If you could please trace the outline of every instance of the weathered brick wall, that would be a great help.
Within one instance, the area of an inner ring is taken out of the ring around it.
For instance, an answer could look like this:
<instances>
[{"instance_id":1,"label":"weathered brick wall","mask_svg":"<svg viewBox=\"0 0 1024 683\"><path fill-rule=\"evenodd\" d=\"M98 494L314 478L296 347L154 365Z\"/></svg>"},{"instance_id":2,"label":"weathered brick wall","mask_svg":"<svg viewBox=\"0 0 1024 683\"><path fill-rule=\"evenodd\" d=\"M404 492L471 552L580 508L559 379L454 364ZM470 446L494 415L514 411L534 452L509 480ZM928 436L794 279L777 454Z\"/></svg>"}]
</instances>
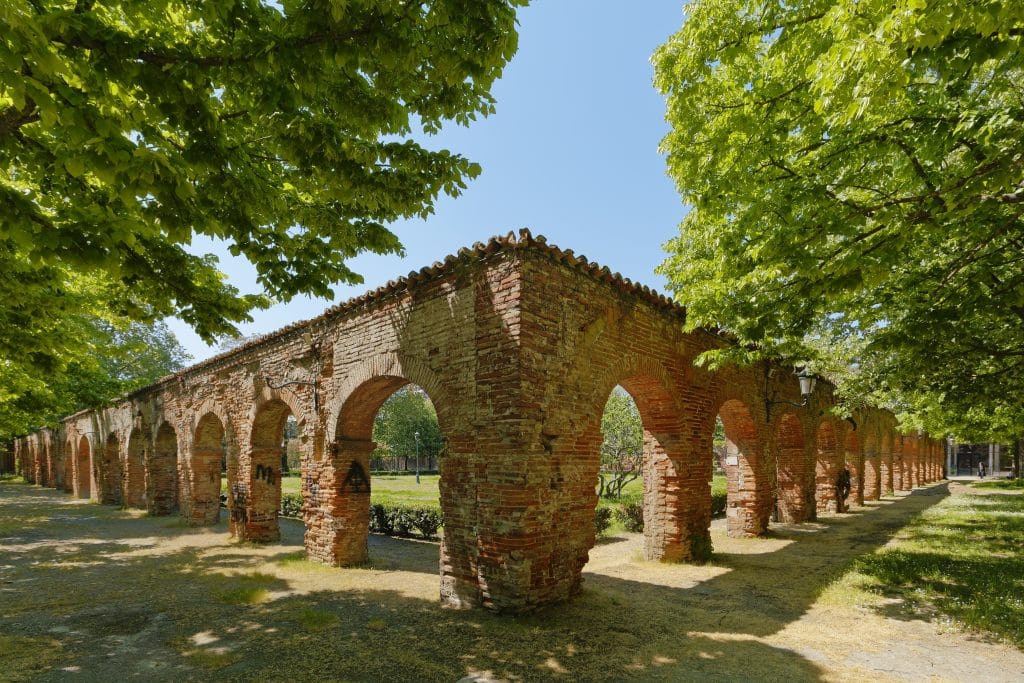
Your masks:
<instances>
[{"instance_id":1,"label":"weathered brick wall","mask_svg":"<svg viewBox=\"0 0 1024 683\"><path fill-rule=\"evenodd\" d=\"M796 523L835 509L835 481L841 468L850 466L856 486L850 502L859 503L891 485L890 476L911 482L910 436L896 448L894 419L881 411L854 427L829 415L835 397L823 382L806 407L798 407L797 382L789 370L758 365L709 371L693 365L698 354L729 342L712 331L683 332L684 312L667 300L577 256L522 234L479 244L365 296L188 369L132 395L107 410L71 415L46 444L31 436L14 443L19 464L33 481L61 483L78 497L181 516L196 526L218 521L221 461L227 461L228 530L240 539L265 542L277 540L283 430L290 414L298 423L306 549L311 558L338 566L366 560L373 419L384 399L410 381L424 389L436 407L446 445L440 463L440 501L445 520L441 554L441 598L447 604L518 612L570 597L581 589L581 572L593 545L601 415L612 388L621 384L635 399L644 424L645 555L652 560L703 559L710 551L710 486L715 417L721 417L727 436L728 530L738 536L764 533L773 515ZM922 459L916 477L928 479Z\"/></svg>"}]
</instances>

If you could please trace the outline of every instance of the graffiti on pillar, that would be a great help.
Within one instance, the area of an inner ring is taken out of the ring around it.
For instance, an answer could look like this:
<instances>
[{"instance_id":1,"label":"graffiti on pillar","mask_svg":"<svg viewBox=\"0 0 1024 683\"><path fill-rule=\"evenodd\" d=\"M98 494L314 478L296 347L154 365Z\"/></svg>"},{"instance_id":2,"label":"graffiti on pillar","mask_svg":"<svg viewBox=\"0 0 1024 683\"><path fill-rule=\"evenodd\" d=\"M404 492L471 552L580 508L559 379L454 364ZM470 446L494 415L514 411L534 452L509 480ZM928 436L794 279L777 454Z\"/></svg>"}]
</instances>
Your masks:
<instances>
[{"instance_id":1,"label":"graffiti on pillar","mask_svg":"<svg viewBox=\"0 0 1024 683\"><path fill-rule=\"evenodd\" d=\"M343 493L347 491L352 493L361 494L370 494L370 481L363 467L358 462L353 461L343 482L341 489Z\"/></svg>"},{"instance_id":2,"label":"graffiti on pillar","mask_svg":"<svg viewBox=\"0 0 1024 683\"><path fill-rule=\"evenodd\" d=\"M276 482L275 473L272 466L257 465L255 475L255 480L262 480L271 486Z\"/></svg>"}]
</instances>

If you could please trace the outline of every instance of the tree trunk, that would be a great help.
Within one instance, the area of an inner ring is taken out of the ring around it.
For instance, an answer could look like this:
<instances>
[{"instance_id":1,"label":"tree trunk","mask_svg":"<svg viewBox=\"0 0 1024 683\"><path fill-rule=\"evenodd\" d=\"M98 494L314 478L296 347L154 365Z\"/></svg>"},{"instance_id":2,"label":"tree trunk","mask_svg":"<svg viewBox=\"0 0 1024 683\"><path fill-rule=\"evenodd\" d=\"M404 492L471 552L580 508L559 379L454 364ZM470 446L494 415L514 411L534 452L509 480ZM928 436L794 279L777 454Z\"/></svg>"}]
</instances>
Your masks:
<instances>
[{"instance_id":1,"label":"tree trunk","mask_svg":"<svg viewBox=\"0 0 1024 683\"><path fill-rule=\"evenodd\" d=\"M1022 478L1022 455L1024 455L1024 438L1020 438L1015 441L1013 456L1013 474L1014 478Z\"/></svg>"}]
</instances>

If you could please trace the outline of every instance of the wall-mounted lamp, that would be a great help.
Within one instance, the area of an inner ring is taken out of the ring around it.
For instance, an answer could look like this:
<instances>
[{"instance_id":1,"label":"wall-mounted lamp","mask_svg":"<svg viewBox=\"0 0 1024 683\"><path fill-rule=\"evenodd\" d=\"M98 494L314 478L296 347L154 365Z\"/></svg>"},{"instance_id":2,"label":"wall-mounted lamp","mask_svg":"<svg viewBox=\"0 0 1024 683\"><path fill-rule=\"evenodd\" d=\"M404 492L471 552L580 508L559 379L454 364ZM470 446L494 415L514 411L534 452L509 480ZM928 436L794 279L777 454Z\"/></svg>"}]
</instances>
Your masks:
<instances>
[{"instance_id":1,"label":"wall-mounted lamp","mask_svg":"<svg viewBox=\"0 0 1024 683\"><path fill-rule=\"evenodd\" d=\"M312 380L287 380L277 385L273 384L273 380L268 376L264 377L265 384L270 388L275 390L294 385L310 386L312 389L313 407L315 412L319 410L319 401L318 380L321 369L320 345L312 343L312 335L307 331L303 336L303 341L307 344L309 344L315 360L315 368L312 374Z\"/></svg>"},{"instance_id":2,"label":"wall-mounted lamp","mask_svg":"<svg viewBox=\"0 0 1024 683\"><path fill-rule=\"evenodd\" d=\"M802 402L798 403L786 400L777 400L767 397L767 382L770 375L770 370L766 370L766 395L765 402L766 422L771 422L771 406L781 404L791 405L797 407L805 407L807 406L816 386L817 377L808 371L805 366L795 371L799 384Z\"/></svg>"}]
</instances>

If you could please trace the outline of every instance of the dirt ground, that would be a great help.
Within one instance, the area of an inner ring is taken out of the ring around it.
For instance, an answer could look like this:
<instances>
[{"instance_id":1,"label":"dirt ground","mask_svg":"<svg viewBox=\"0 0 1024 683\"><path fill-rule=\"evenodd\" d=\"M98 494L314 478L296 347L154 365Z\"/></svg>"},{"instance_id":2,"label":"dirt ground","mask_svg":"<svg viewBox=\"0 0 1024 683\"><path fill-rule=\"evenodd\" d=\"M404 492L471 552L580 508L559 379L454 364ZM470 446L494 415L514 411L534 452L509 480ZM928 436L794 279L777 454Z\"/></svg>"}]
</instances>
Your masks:
<instances>
[{"instance_id":1,"label":"dirt ground","mask_svg":"<svg viewBox=\"0 0 1024 683\"><path fill-rule=\"evenodd\" d=\"M948 485L937 485L810 524L773 526L769 539L728 539L720 522L713 525L714 561L703 566L657 564L641 561L642 537L630 533L603 540L592 552L583 593L575 600L520 618L441 609L438 603L438 544L371 536L371 564L357 569L334 569L302 560L300 523L284 520L284 542L260 547L232 543L223 524L209 529L189 529L173 518L158 518L75 500L51 490L0 482L0 681L237 680L533 681L550 680L1024 681L1024 652L980 634L959 633L940 618L903 609L896 600L879 599L851 605L837 580L855 557L884 545L911 517L950 494Z\"/></svg>"}]
</instances>

